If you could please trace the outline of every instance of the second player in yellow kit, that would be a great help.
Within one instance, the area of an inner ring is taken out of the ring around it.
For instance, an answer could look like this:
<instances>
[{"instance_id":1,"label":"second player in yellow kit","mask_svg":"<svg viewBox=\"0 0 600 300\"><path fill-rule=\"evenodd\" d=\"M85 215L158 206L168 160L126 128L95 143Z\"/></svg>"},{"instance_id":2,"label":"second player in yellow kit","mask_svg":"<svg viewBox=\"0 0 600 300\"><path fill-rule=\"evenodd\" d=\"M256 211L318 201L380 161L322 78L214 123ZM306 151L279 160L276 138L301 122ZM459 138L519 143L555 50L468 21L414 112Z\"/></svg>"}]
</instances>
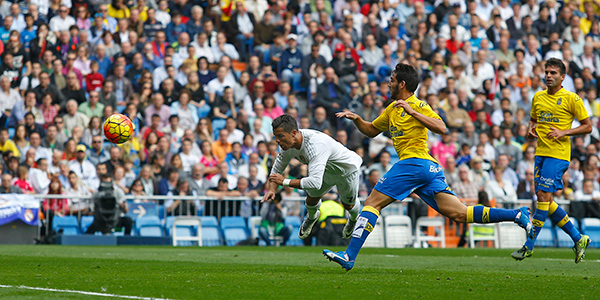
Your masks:
<instances>
[{"instance_id":1,"label":"second player in yellow kit","mask_svg":"<svg viewBox=\"0 0 600 300\"><path fill-rule=\"evenodd\" d=\"M569 136L588 133L592 131L592 125L582 100L577 94L565 90L562 85L565 75L566 67L561 60L551 58L545 62L545 77L547 89L536 93L533 98L530 116L529 135L538 139L534 166L535 178L535 188L538 199L536 212L533 217L534 236L529 238L523 247L510 254L514 259L521 260L532 255L535 241L548 216L571 237L574 242L575 262L580 262L589 243L589 237L581 234L573 224L564 210L553 201L553 193L563 188L562 177L569 165L571 153L571 144ZM578 119L581 125L575 128L571 128L574 118Z\"/></svg>"},{"instance_id":2,"label":"second player in yellow kit","mask_svg":"<svg viewBox=\"0 0 600 300\"><path fill-rule=\"evenodd\" d=\"M548 90L544 90L536 93L533 98L532 106L530 116L532 120L537 120L536 133L539 138L536 150L536 156L546 156L569 161L571 154L571 142L569 136L564 136L557 139L547 136L554 128L563 131L570 129L574 118L578 120L584 120L589 117L582 100L577 94L568 91L561 87L555 94L549 94Z\"/></svg>"}]
</instances>

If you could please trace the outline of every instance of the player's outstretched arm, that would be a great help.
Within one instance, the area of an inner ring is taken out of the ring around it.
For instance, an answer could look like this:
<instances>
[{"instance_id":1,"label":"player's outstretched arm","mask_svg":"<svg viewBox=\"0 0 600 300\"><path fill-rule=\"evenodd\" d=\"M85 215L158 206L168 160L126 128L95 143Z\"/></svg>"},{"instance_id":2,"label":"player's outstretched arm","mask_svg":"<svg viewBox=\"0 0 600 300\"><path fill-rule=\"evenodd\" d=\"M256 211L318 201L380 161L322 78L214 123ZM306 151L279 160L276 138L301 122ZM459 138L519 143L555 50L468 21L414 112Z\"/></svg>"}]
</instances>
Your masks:
<instances>
[{"instance_id":1,"label":"player's outstretched arm","mask_svg":"<svg viewBox=\"0 0 600 300\"><path fill-rule=\"evenodd\" d=\"M380 134L381 131L374 127L371 122L364 121L360 116L356 114L349 111L345 111L336 113L336 117L341 118L346 118L353 121L358 130L367 137L372 138Z\"/></svg>"}]
</instances>

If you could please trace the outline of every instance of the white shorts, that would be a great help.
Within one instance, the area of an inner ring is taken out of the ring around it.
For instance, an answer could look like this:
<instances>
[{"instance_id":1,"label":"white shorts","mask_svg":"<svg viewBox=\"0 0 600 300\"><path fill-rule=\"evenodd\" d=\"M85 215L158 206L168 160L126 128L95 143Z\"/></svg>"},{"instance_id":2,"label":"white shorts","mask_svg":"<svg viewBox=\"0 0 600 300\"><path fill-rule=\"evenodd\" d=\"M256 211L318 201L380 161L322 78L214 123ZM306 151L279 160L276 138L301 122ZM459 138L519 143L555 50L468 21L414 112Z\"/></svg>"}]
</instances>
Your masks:
<instances>
[{"instance_id":1,"label":"white shorts","mask_svg":"<svg viewBox=\"0 0 600 300\"><path fill-rule=\"evenodd\" d=\"M347 175L343 176L337 175L333 175L325 173L323 177L323 181L322 185L320 189L305 189L306 193L311 197L315 198L319 198L329 192L333 186L336 186L341 202L345 204L354 205L356 200L358 196L359 186L359 170L355 170L355 171Z\"/></svg>"}]
</instances>

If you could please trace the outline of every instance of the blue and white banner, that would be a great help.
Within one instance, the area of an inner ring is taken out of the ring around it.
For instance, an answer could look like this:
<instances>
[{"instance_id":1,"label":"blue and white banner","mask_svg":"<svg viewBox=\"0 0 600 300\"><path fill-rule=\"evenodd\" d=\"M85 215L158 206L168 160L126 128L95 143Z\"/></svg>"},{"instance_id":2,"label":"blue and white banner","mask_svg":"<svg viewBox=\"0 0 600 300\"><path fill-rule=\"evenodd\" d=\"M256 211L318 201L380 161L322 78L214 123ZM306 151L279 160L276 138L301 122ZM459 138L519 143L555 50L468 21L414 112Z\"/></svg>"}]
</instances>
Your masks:
<instances>
[{"instance_id":1,"label":"blue and white banner","mask_svg":"<svg viewBox=\"0 0 600 300\"><path fill-rule=\"evenodd\" d=\"M28 195L14 194L0 194L0 226L16 220L20 220L29 225L38 225L38 213L40 206L40 204L38 200Z\"/></svg>"}]
</instances>

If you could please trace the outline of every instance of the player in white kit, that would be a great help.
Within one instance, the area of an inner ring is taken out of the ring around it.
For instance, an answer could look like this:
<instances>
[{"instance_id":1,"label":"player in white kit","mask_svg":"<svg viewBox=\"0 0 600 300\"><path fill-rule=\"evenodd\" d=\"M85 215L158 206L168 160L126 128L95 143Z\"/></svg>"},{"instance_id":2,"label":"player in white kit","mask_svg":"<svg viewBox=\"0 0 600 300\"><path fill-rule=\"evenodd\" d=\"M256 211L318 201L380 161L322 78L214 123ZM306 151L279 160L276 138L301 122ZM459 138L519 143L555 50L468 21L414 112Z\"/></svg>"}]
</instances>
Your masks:
<instances>
[{"instance_id":1,"label":"player in white kit","mask_svg":"<svg viewBox=\"0 0 600 300\"><path fill-rule=\"evenodd\" d=\"M261 201L271 201L274 197L278 187L282 185L305 190L307 194L306 203L307 213L300 228L299 236L302 240L309 236L312 228L320 216L319 208L321 203L321 197L327 193L332 187L336 186L343 206L349 213L350 217L343 230L343 238L350 239L360 210L360 204L358 200L359 178L359 171L363 160L360 156L326 134L318 131L305 129L300 130L295 119L288 115L283 115L272 121L273 132L276 141L281 149L274 163L267 184L267 192ZM285 179L282 174L293 157L302 163L308 165L308 176L301 179Z\"/></svg>"}]
</instances>

